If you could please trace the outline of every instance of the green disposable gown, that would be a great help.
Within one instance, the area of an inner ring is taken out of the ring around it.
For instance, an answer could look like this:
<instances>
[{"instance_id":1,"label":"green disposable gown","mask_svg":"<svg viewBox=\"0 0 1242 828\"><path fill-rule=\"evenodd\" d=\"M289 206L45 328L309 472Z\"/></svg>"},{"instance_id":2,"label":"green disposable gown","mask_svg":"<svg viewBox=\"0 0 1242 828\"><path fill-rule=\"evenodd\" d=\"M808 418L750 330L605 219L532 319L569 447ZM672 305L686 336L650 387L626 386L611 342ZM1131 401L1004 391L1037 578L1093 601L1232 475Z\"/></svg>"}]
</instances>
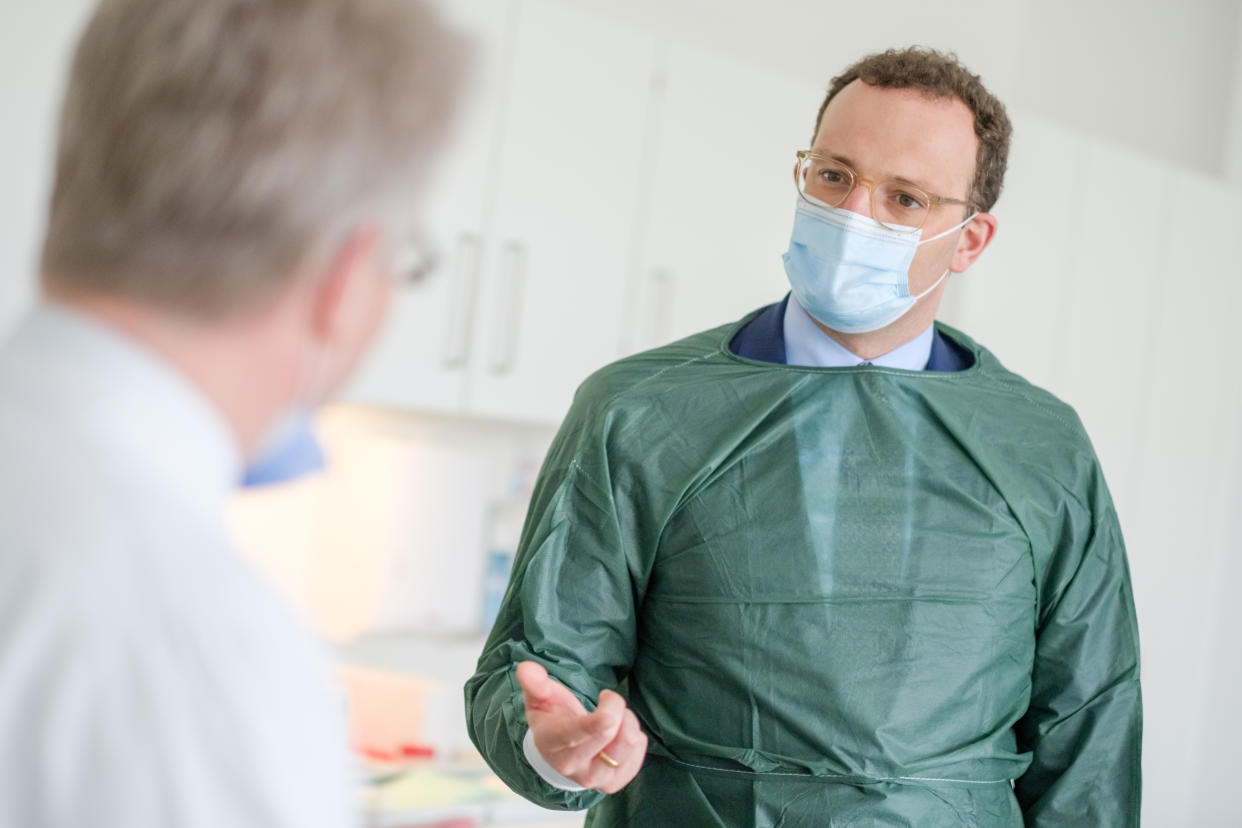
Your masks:
<instances>
[{"instance_id":1,"label":"green disposable gown","mask_svg":"<svg viewBox=\"0 0 1242 828\"><path fill-rule=\"evenodd\" d=\"M1097 459L1073 409L1007 370L984 348L947 326L940 332L973 355L973 366L953 374L876 368L805 368L747 360L727 348L741 321L609 365L584 382L541 470L506 598L465 694L469 733L490 765L515 791L549 808L590 809L589 826L1130 826L1139 823L1141 718L1137 629L1123 540ZM515 665L535 659L591 707L604 687L622 692L650 738L648 754L639 775L619 794L562 791L541 780L522 755L526 725Z\"/></svg>"}]
</instances>

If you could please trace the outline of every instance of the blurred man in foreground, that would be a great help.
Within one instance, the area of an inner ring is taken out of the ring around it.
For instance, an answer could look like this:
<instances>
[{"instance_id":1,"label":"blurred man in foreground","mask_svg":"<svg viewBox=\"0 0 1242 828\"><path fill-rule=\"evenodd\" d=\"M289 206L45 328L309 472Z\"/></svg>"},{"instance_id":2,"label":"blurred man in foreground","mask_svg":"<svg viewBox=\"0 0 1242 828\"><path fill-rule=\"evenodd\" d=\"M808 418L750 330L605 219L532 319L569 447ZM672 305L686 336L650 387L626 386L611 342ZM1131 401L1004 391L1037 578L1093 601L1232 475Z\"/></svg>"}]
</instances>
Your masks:
<instances>
[{"instance_id":1,"label":"blurred man in foreground","mask_svg":"<svg viewBox=\"0 0 1242 828\"><path fill-rule=\"evenodd\" d=\"M0 826L340 827L357 822L340 697L311 635L232 550L222 523L221 507L246 464L343 383L380 321L396 276L394 263L418 229L417 199L453 108L462 46L418 0L103 0L78 44L61 118L55 181L42 263L43 300L0 348L0 759Z\"/></svg>"}]
</instances>

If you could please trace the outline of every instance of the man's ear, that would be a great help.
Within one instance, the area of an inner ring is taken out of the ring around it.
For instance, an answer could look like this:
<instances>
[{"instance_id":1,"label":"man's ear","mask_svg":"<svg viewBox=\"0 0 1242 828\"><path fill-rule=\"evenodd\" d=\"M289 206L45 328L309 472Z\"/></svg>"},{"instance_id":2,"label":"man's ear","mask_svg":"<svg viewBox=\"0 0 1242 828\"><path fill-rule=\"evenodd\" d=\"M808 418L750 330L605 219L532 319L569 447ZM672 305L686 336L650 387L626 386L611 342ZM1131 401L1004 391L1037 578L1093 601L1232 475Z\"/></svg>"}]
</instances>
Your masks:
<instances>
[{"instance_id":1,"label":"man's ear","mask_svg":"<svg viewBox=\"0 0 1242 828\"><path fill-rule=\"evenodd\" d=\"M373 272L382 267L384 233L379 226L365 225L353 229L332 255L317 281L312 299L311 323L315 334L322 339L335 339L359 311L358 305L366 300L368 280L374 279Z\"/></svg>"},{"instance_id":2,"label":"man's ear","mask_svg":"<svg viewBox=\"0 0 1242 828\"><path fill-rule=\"evenodd\" d=\"M969 223L964 226L963 231L959 237L957 247L950 265L950 270L955 273L965 272L983 252L993 239L997 229L997 220L991 213L978 213Z\"/></svg>"}]
</instances>

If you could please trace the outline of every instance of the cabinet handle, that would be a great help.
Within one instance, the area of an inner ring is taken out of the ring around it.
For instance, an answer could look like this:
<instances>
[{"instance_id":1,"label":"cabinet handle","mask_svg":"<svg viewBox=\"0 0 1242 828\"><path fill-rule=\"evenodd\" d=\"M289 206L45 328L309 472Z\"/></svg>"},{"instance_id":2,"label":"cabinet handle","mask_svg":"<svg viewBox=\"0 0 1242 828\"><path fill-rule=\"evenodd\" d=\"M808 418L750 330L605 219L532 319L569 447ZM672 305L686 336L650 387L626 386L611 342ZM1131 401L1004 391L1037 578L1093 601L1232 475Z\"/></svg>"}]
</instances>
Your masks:
<instances>
[{"instance_id":1,"label":"cabinet handle","mask_svg":"<svg viewBox=\"0 0 1242 828\"><path fill-rule=\"evenodd\" d=\"M473 319L480 259L481 239L476 233L462 233L457 239L451 303L449 309L444 365L446 369L455 370L463 368L468 361Z\"/></svg>"},{"instance_id":2,"label":"cabinet handle","mask_svg":"<svg viewBox=\"0 0 1242 828\"><path fill-rule=\"evenodd\" d=\"M490 369L495 374L506 374L512 371L515 363L521 317L521 305L528 260L526 244L516 241L505 242L501 254L500 274L501 281L496 323L492 328L496 333Z\"/></svg>"}]
</instances>

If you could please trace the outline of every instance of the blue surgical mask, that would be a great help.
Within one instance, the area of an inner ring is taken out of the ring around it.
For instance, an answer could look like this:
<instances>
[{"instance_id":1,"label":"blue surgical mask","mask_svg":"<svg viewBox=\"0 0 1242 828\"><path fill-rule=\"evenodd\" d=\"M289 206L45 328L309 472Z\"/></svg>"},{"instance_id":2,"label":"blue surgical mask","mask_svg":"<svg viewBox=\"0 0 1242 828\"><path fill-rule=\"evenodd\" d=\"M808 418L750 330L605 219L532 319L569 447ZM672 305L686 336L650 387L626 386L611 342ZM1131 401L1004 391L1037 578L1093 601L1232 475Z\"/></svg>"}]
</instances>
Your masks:
<instances>
[{"instance_id":1,"label":"blue surgical mask","mask_svg":"<svg viewBox=\"0 0 1242 828\"><path fill-rule=\"evenodd\" d=\"M242 487L252 487L287 482L323 468L325 464L324 456L313 430L310 412L304 409L296 409L283 416L271 429L261 448L243 473Z\"/></svg>"},{"instance_id":2,"label":"blue surgical mask","mask_svg":"<svg viewBox=\"0 0 1242 828\"><path fill-rule=\"evenodd\" d=\"M974 218L974 213L958 225L927 239L921 239L921 230L907 227L889 228L866 216L799 198L790 245L783 259L795 299L812 317L830 329L844 333L863 333L878 330L897 320L940 284L948 274L948 270L921 294L910 296L908 270L918 246L952 233Z\"/></svg>"}]
</instances>

